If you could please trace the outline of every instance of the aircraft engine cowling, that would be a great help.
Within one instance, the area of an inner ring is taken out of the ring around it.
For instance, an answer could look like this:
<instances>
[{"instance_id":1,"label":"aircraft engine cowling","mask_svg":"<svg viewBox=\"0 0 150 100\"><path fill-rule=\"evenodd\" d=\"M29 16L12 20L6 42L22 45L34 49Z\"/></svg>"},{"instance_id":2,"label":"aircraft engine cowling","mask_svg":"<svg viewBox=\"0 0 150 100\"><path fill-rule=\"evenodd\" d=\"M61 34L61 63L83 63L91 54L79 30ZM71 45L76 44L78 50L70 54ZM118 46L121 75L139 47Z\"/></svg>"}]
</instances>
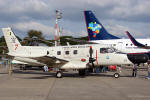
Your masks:
<instances>
[{"instance_id":1,"label":"aircraft engine cowling","mask_svg":"<svg viewBox=\"0 0 150 100\"><path fill-rule=\"evenodd\" d=\"M87 64L88 63L82 62L78 63L80 62L69 62L67 63L62 66L61 65L61 69L86 69L87 67L86 63Z\"/></svg>"},{"instance_id":2,"label":"aircraft engine cowling","mask_svg":"<svg viewBox=\"0 0 150 100\"><path fill-rule=\"evenodd\" d=\"M133 63L135 64L146 63L149 59L148 55L144 54L127 54L128 59Z\"/></svg>"}]
</instances>

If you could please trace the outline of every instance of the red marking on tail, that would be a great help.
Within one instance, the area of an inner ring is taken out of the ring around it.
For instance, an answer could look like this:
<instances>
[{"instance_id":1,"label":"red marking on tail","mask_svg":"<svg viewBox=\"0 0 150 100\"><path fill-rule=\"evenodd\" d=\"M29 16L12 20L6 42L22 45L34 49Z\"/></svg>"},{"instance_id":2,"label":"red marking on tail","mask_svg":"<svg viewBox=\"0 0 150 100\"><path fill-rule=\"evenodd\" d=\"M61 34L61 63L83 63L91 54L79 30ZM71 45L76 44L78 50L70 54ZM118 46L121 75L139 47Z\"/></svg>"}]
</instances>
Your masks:
<instances>
[{"instance_id":1,"label":"red marking on tail","mask_svg":"<svg viewBox=\"0 0 150 100\"><path fill-rule=\"evenodd\" d=\"M18 47L18 44L15 44L15 51Z\"/></svg>"}]
</instances>

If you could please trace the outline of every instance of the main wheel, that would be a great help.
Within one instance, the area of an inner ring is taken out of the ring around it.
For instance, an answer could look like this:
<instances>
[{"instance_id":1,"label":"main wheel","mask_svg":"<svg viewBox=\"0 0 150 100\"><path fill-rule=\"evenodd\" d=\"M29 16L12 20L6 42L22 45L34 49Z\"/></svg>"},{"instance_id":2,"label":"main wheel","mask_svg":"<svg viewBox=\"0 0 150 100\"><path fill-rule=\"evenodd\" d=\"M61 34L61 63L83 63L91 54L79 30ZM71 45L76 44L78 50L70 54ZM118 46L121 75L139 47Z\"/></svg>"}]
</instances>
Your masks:
<instances>
[{"instance_id":1,"label":"main wheel","mask_svg":"<svg viewBox=\"0 0 150 100\"><path fill-rule=\"evenodd\" d=\"M60 71L59 70L56 74L57 79L58 78L62 78L62 72Z\"/></svg>"},{"instance_id":2,"label":"main wheel","mask_svg":"<svg viewBox=\"0 0 150 100\"><path fill-rule=\"evenodd\" d=\"M93 68L88 68L88 72L91 73L93 73Z\"/></svg>"},{"instance_id":3,"label":"main wheel","mask_svg":"<svg viewBox=\"0 0 150 100\"><path fill-rule=\"evenodd\" d=\"M120 74L119 73L115 73L114 76L115 78L119 78L120 76Z\"/></svg>"},{"instance_id":4,"label":"main wheel","mask_svg":"<svg viewBox=\"0 0 150 100\"><path fill-rule=\"evenodd\" d=\"M22 69L25 70L26 70L26 66L23 66Z\"/></svg>"},{"instance_id":5,"label":"main wheel","mask_svg":"<svg viewBox=\"0 0 150 100\"><path fill-rule=\"evenodd\" d=\"M85 76L85 72L86 74L85 69L80 69L79 72L80 77L81 76Z\"/></svg>"},{"instance_id":6,"label":"main wheel","mask_svg":"<svg viewBox=\"0 0 150 100\"><path fill-rule=\"evenodd\" d=\"M20 66L20 70L23 70L23 68L24 67Z\"/></svg>"}]
</instances>

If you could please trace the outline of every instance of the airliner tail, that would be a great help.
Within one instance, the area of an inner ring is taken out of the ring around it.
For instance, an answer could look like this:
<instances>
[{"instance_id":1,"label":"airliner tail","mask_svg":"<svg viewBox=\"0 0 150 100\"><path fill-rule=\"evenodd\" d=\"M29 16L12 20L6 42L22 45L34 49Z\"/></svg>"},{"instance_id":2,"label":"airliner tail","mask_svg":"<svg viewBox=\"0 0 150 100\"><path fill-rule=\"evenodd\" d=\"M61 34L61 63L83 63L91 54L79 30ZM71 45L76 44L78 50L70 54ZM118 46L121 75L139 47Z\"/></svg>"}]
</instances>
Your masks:
<instances>
[{"instance_id":1,"label":"airliner tail","mask_svg":"<svg viewBox=\"0 0 150 100\"><path fill-rule=\"evenodd\" d=\"M92 11L84 11L85 20L88 34L89 38L89 40L100 40L115 39L119 39L119 38L113 35L109 34L103 26L98 20L95 16Z\"/></svg>"}]
</instances>

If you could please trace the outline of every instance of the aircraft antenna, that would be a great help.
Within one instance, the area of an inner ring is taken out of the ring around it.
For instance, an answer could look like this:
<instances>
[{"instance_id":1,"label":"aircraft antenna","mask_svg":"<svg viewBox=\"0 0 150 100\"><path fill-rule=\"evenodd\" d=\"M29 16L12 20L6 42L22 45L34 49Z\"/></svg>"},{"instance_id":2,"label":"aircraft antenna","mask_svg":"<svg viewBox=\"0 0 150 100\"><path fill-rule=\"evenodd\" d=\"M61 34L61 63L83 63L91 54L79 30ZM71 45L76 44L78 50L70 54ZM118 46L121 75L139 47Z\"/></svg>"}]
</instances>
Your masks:
<instances>
[{"instance_id":1,"label":"aircraft antenna","mask_svg":"<svg viewBox=\"0 0 150 100\"><path fill-rule=\"evenodd\" d=\"M59 26L59 39L58 40L60 46L60 31L61 33L60 28Z\"/></svg>"}]
</instances>

